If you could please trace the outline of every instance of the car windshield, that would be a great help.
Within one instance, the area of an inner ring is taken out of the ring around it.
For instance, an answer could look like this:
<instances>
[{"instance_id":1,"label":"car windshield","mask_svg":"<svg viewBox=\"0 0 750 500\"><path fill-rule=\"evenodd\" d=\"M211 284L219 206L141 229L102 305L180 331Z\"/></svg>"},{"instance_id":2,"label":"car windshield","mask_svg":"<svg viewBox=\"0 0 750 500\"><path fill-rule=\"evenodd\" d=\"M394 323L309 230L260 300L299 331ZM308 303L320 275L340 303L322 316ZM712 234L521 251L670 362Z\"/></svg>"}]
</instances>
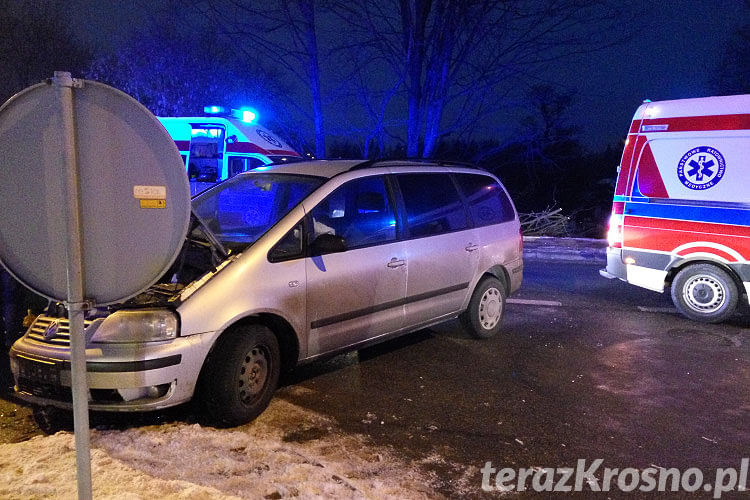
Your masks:
<instances>
[{"instance_id":1,"label":"car windshield","mask_svg":"<svg viewBox=\"0 0 750 500\"><path fill-rule=\"evenodd\" d=\"M262 173L249 173L236 176L195 197L192 202L194 211L214 234L221 243L230 248L241 249L255 242L311 192L325 182L325 178L301 175Z\"/></svg>"}]
</instances>

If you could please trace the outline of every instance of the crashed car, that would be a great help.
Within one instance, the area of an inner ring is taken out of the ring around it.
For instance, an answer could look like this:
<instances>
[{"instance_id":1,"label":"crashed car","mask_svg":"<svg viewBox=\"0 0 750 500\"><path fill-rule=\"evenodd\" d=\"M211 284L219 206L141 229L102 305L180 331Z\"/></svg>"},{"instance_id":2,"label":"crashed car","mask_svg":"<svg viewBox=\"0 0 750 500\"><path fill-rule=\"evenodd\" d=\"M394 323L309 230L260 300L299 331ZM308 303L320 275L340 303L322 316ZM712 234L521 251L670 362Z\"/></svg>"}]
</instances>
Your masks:
<instances>
[{"instance_id":1,"label":"crashed car","mask_svg":"<svg viewBox=\"0 0 750 500\"><path fill-rule=\"evenodd\" d=\"M242 173L193 198L191 227L182 251L162 279L146 291L122 304L88 310L85 319L86 359L90 409L102 411L146 411L170 407L195 399L216 426L235 426L252 420L267 407L284 369L344 350L353 349L458 317L474 336L486 339L501 330L506 297L520 287L523 269L519 216L499 179L482 170L462 166L403 161L373 162L342 160L294 163ZM72 408L68 313L61 304L51 304L11 348L10 355L17 395L39 408Z\"/></svg>"}]
</instances>

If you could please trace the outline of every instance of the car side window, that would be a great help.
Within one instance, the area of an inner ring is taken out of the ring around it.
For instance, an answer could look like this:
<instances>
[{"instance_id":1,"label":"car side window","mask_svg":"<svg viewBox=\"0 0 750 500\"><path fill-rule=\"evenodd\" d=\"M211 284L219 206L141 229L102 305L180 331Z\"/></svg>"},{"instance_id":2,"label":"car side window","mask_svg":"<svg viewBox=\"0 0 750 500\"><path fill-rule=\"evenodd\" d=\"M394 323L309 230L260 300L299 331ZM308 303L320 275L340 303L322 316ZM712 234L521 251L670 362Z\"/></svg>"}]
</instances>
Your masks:
<instances>
[{"instance_id":1,"label":"car side window","mask_svg":"<svg viewBox=\"0 0 750 500\"><path fill-rule=\"evenodd\" d=\"M279 241L269 252L268 259L271 262L280 262L299 258L303 256L302 236L303 232L303 223L300 222L284 236Z\"/></svg>"},{"instance_id":2,"label":"car side window","mask_svg":"<svg viewBox=\"0 0 750 500\"><path fill-rule=\"evenodd\" d=\"M476 226L485 226L509 221L515 219L515 213L512 205L507 195L501 185L491 177L485 175L465 174L456 174L455 178L468 203L473 221Z\"/></svg>"},{"instance_id":3,"label":"car side window","mask_svg":"<svg viewBox=\"0 0 750 500\"><path fill-rule=\"evenodd\" d=\"M396 222L394 210L389 198L384 178L380 175L353 180L338 188L312 210L310 216L313 238L326 233L344 237L348 249L388 242L396 240Z\"/></svg>"},{"instance_id":4,"label":"car side window","mask_svg":"<svg viewBox=\"0 0 750 500\"><path fill-rule=\"evenodd\" d=\"M449 174L402 174L397 177L406 212L408 229L410 237L421 237L439 234L468 228L467 214L463 203Z\"/></svg>"}]
</instances>

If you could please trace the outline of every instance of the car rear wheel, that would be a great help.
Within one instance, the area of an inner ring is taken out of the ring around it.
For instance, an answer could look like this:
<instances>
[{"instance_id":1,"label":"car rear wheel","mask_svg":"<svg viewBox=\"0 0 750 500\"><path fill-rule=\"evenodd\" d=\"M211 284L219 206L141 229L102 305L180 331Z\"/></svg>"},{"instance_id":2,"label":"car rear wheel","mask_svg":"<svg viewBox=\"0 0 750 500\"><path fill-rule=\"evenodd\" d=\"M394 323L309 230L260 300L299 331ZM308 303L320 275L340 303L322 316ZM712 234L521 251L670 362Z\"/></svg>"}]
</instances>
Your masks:
<instances>
[{"instance_id":1,"label":"car rear wheel","mask_svg":"<svg viewBox=\"0 0 750 500\"><path fill-rule=\"evenodd\" d=\"M216 346L210 355L201 378L199 391L201 400L211 423L221 427L230 427L244 424L256 418L268 405L277 387L279 381L281 358L277 338L269 329L261 325L251 325L227 331L220 337Z\"/></svg>"},{"instance_id":2,"label":"car rear wheel","mask_svg":"<svg viewBox=\"0 0 750 500\"><path fill-rule=\"evenodd\" d=\"M504 285L496 278L490 276L482 279L474 290L467 309L461 316L461 320L464 326L470 334L478 338L489 338L495 335L500 331L504 314L506 297Z\"/></svg>"},{"instance_id":3,"label":"car rear wheel","mask_svg":"<svg viewBox=\"0 0 750 500\"><path fill-rule=\"evenodd\" d=\"M709 264L697 264L686 267L677 273L673 281L671 291L673 302L680 313L689 318L696 321L711 323L717 323L727 320L734 312L737 306L739 293L735 282L728 273L716 266Z\"/></svg>"}]
</instances>

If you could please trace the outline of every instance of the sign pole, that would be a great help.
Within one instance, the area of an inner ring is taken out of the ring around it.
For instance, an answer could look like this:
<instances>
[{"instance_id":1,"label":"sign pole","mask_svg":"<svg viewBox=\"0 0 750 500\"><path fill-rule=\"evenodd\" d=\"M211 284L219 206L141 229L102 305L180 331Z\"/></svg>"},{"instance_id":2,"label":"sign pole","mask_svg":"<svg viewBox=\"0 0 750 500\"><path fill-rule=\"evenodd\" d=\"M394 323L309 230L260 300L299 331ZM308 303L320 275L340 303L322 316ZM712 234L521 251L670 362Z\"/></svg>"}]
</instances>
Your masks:
<instances>
[{"instance_id":1,"label":"sign pole","mask_svg":"<svg viewBox=\"0 0 750 500\"><path fill-rule=\"evenodd\" d=\"M81 211L80 200L80 181L77 156L73 98L73 87L79 83L72 79L70 72L55 72L53 82L57 86L61 104L63 157L65 168L65 179L67 207L67 306L69 313L69 329L70 335L72 388L78 495L79 500L90 500L92 496L89 419L88 410L88 386L86 376L86 359L84 329L85 299Z\"/></svg>"},{"instance_id":2,"label":"sign pole","mask_svg":"<svg viewBox=\"0 0 750 500\"><path fill-rule=\"evenodd\" d=\"M184 164L175 143L158 119L132 97L102 83L72 78L70 72L56 72L51 79L24 89L0 106L0 211L16 217L0 217L0 260L19 280L41 295L68 306L71 386L74 422L78 499L92 499L91 442L89 423L90 392L88 385L84 315L91 307L122 303L146 290L163 276L179 256L190 225L190 188ZM152 205L140 203L142 193L157 194ZM25 361L40 370L46 369L33 356ZM20 232L18 221L29 222ZM104 355L101 361L112 361L112 357Z\"/></svg>"}]
</instances>

